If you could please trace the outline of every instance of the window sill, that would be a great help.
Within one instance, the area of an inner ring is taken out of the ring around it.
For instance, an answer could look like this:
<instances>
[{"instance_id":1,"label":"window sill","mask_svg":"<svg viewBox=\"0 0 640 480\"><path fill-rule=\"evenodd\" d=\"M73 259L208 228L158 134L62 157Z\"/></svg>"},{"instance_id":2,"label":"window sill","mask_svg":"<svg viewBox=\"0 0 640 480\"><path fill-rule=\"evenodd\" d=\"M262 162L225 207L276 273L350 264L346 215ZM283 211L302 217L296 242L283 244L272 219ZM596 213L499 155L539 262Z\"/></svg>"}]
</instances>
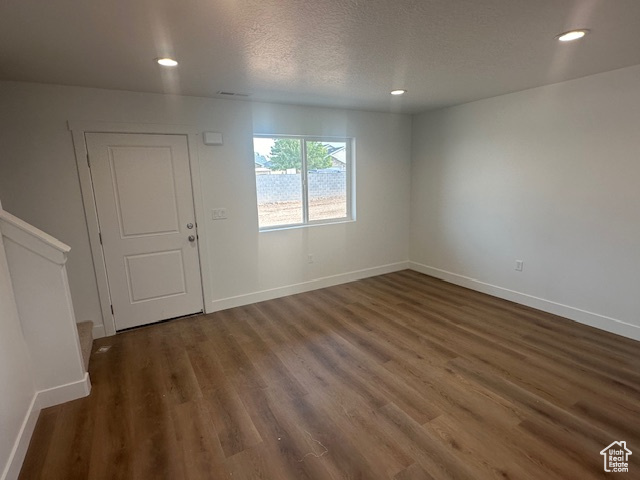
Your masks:
<instances>
[{"instance_id":1,"label":"window sill","mask_svg":"<svg viewBox=\"0 0 640 480\"><path fill-rule=\"evenodd\" d=\"M265 233L278 231L299 229L311 227L325 226L341 224L355 223L357 221L354 219L343 219L339 220L321 221L318 222L303 224L285 225L259 228L259 233Z\"/></svg>"}]
</instances>

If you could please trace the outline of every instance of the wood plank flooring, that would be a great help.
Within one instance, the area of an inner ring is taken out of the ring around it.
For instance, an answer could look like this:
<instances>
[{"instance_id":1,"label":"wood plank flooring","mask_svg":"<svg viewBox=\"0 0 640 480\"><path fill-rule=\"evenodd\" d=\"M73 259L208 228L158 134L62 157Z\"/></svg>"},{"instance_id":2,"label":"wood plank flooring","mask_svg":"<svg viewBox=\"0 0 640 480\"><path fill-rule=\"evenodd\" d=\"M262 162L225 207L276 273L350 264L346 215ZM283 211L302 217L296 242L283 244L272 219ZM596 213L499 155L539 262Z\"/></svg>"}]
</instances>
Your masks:
<instances>
[{"instance_id":1,"label":"wood plank flooring","mask_svg":"<svg viewBox=\"0 0 640 480\"><path fill-rule=\"evenodd\" d=\"M410 271L403 271L325 289L143 328L96 341L94 346L111 345L109 352L92 355L90 372L93 388L91 396L42 411L21 474L20 479L172 479L367 479L541 479L640 478L640 343L456 286ZM625 440L632 453L629 473L604 474L601 450L616 440Z\"/></svg>"}]
</instances>

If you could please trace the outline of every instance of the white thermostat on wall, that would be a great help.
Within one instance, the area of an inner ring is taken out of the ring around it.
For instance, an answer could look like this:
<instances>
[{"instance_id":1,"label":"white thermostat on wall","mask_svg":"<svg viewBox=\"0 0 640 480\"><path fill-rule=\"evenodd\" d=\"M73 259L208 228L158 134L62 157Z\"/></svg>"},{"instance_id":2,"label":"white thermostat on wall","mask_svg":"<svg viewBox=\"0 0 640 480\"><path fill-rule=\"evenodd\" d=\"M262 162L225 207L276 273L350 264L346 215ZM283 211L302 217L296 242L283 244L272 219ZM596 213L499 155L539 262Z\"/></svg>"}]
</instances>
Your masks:
<instances>
[{"instance_id":1,"label":"white thermostat on wall","mask_svg":"<svg viewBox=\"0 0 640 480\"><path fill-rule=\"evenodd\" d=\"M205 145L222 145L223 141L222 134L217 132L203 132L203 140Z\"/></svg>"}]
</instances>

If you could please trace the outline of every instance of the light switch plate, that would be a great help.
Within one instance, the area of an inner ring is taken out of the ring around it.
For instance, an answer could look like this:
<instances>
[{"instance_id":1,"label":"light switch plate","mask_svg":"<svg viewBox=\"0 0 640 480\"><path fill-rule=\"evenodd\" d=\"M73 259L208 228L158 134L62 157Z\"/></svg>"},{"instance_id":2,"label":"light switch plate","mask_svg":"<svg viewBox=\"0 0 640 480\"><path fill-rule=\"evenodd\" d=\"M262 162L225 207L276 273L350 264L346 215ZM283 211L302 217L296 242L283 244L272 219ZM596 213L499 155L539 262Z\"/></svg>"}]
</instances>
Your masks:
<instances>
[{"instance_id":1,"label":"light switch plate","mask_svg":"<svg viewBox=\"0 0 640 480\"><path fill-rule=\"evenodd\" d=\"M211 214L212 221L213 220L227 219L227 212L226 208L215 208L217 209L212 209Z\"/></svg>"},{"instance_id":2,"label":"light switch plate","mask_svg":"<svg viewBox=\"0 0 640 480\"><path fill-rule=\"evenodd\" d=\"M205 145L222 145L223 141L222 134L218 132L203 132L203 141Z\"/></svg>"}]
</instances>

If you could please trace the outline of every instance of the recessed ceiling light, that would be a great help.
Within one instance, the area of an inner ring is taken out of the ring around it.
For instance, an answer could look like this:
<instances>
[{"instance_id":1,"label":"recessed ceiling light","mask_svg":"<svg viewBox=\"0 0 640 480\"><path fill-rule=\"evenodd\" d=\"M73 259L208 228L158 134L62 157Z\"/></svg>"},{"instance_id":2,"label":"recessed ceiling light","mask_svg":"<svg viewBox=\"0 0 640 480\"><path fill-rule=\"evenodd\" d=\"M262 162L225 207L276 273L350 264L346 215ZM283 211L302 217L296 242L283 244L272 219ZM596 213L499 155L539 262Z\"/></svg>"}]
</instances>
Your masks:
<instances>
[{"instance_id":1,"label":"recessed ceiling light","mask_svg":"<svg viewBox=\"0 0 640 480\"><path fill-rule=\"evenodd\" d=\"M397 89L392 91L391 90L391 95L393 95L397 96L405 94L407 91L408 90L401 89Z\"/></svg>"},{"instance_id":2,"label":"recessed ceiling light","mask_svg":"<svg viewBox=\"0 0 640 480\"><path fill-rule=\"evenodd\" d=\"M156 59L157 63L162 66L169 67L174 67L178 65L177 61L171 58L167 57L163 58L160 58Z\"/></svg>"},{"instance_id":3,"label":"recessed ceiling light","mask_svg":"<svg viewBox=\"0 0 640 480\"><path fill-rule=\"evenodd\" d=\"M574 30L563 33L556 36L557 39L562 42L567 42L576 40L581 38L585 36L590 30L584 29L577 29L579 30Z\"/></svg>"}]
</instances>

